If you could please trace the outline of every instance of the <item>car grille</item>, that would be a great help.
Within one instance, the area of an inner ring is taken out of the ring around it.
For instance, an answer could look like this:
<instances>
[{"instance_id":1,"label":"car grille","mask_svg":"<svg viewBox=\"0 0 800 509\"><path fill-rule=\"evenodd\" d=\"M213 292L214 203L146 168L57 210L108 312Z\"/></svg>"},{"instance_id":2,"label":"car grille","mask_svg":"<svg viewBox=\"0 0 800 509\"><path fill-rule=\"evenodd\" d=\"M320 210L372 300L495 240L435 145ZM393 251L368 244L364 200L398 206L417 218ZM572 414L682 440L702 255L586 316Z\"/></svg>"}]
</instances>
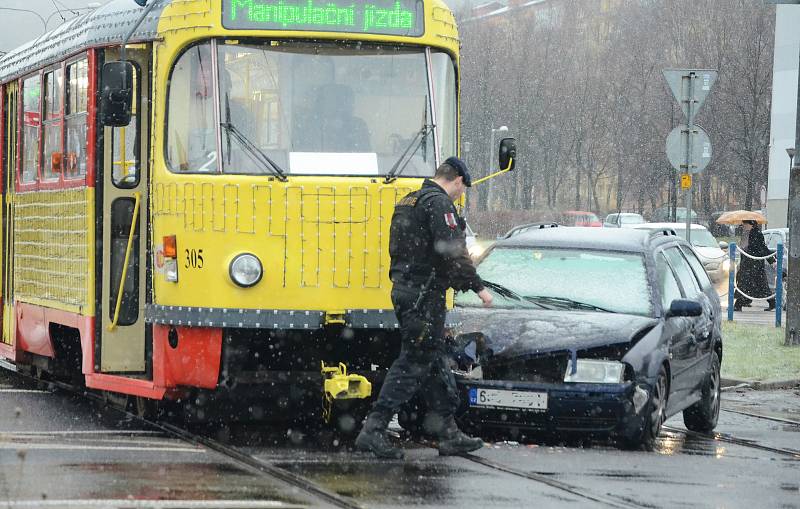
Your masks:
<instances>
[{"instance_id":1,"label":"car grille","mask_svg":"<svg viewBox=\"0 0 800 509\"><path fill-rule=\"evenodd\" d=\"M506 380L547 383L563 383L569 357L567 353L558 355L552 355L508 362L490 362L483 368L484 379L491 380Z\"/></svg>"}]
</instances>

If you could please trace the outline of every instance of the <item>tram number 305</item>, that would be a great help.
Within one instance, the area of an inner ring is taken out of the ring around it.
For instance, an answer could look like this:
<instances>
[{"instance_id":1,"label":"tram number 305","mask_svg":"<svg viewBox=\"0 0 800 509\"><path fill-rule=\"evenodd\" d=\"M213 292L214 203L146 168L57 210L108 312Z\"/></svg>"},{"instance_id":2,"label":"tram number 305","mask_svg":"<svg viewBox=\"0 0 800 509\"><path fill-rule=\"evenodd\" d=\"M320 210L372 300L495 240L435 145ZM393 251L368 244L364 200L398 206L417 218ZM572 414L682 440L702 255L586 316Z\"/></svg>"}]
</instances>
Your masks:
<instances>
[{"instance_id":1,"label":"tram number 305","mask_svg":"<svg viewBox=\"0 0 800 509\"><path fill-rule=\"evenodd\" d=\"M185 268L195 268L199 269L203 268L203 249L195 250L197 249L185 249Z\"/></svg>"}]
</instances>

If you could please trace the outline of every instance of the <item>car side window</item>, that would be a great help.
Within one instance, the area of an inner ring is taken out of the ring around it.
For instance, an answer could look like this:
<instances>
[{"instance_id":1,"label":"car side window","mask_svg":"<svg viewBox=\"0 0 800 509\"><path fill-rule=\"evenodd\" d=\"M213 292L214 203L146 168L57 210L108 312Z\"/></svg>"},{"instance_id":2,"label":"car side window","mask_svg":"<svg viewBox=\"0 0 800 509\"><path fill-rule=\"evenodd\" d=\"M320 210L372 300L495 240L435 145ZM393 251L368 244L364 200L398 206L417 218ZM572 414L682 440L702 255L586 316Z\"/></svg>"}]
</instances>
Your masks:
<instances>
[{"instance_id":1,"label":"car side window","mask_svg":"<svg viewBox=\"0 0 800 509\"><path fill-rule=\"evenodd\" d=\"M665 250L664 253L670 264L673 268L680 282L686 296L691 297L700 292L700 286L691 269L686 261L681 254L678 247L672 247Z\"/></svg>"},{"instance_id":2,"label":"car side window","mask_svg":"<svg viewBox=\"0 0 800 509\"><path fill-rule=\"evenodd\" d=\"M704 268L693 251L686 246L680 246L683 253L694 273L702 288L706 288L711 286L711 282Z\"/></svg>"},{"instance_id":3,"label":"car side window","mask_svg":"<svg viewBox=\"0 0 800 509\"><path fill-rule=\"evenodd\" d=\"M665 312L669 309L670 304L673 300L682 298L679 286L670 267L665 258L663 253L660 253L655 256L656 262L656 270L661 293L662 307Z\"/></svg>"}]
</instances>

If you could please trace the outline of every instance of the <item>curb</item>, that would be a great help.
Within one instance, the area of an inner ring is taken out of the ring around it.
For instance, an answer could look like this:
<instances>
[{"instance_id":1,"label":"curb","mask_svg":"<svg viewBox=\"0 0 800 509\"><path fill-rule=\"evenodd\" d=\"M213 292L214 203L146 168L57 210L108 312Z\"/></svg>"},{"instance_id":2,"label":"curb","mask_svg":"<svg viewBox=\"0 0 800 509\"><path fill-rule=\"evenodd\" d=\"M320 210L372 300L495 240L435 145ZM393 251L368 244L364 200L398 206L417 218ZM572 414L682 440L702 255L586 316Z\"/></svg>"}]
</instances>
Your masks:
<instances>
[{"instance_id":1,"label":"curb","mask_svg":"<svg viewBox=\"0 0 800 509\"><path fill-rule=\"evenodd\" d=\"M794 388L800 386L800 379L778 380L756 381L725 378L721 378L721 383L722 389L732 389L735 387L747 387L756 390L765 390L788 389Z\"/></svg>"}]
</instances>

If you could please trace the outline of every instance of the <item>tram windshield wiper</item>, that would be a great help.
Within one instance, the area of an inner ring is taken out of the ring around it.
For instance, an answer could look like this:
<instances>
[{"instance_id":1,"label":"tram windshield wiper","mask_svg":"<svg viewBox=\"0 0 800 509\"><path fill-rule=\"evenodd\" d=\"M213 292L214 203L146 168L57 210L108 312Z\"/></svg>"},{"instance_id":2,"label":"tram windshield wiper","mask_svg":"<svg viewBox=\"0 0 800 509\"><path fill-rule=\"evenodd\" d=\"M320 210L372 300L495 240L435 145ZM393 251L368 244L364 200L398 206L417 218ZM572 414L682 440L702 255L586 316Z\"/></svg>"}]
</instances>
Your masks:
<instances>
[{"instance_id":1,"label":"tram windshield wiper","mask_svg":"<svg viewBox=\"0 0 800 509\"><path fill-rule=\"evenodd\" d=\"M235 125L230 122L221 122L220 126L228 132L245 150L250 157L252 159L266 170L276 176L280 181L285 182L288 180L284 170L270 158L257 146L242 133Z\"/></svg>"},{"instance_id":2,"label":"tram windshield wiper","mask_svg":"<svg viewBox=\"0 0 800 509\"><path fill-rule=\"evenodd\" d=\"M384 183L389 183L396 180L397 176L402 172L422 145L433 131L435 125L426 123L427 115L427 97L423 110L423 124L420 130L416 132L410 143L402 153L398 159L393 165L385 177ZM422 151L424 156L425 150Z\"/></svg>"}]
</instances>

